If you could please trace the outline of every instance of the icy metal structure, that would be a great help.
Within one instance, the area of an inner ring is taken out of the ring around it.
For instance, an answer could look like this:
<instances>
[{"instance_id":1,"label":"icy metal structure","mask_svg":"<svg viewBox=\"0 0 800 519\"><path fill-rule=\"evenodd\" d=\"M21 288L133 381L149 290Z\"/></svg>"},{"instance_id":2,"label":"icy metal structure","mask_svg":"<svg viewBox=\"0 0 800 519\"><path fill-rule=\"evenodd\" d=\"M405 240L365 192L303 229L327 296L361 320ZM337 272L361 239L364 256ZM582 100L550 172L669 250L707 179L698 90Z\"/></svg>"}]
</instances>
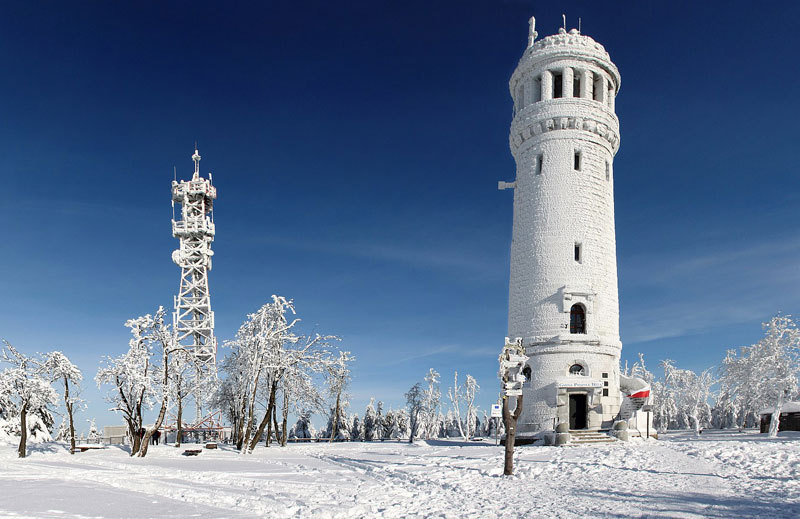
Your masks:
<instances>
[{"instance_id":1,"label":"icy metal structure","mask_svg":"<svg viewBox=\"0 0 800 519\"><path fill-rule=\"evenodd\" d=\"M210 173L208 179L200 177L199 165L201 158L196 148L192 158L195 164L194 172L191 181L172 181L173 218L172 223L173 237L180 239L180 247L172 253L172 259L182 269L178 294L174 300L173 328L177 343L193 354L200 372L215 372L217 342L214 333L214 314L211 309L208 274L212 267L213 252L211 248L215 233L213 218L213 202L216 197L216 190L213 186ZM180 218L175 220L174 209L175 201L181 205ZM201 405L198 400L198 412Z\"/></svg>"}]
</instances>

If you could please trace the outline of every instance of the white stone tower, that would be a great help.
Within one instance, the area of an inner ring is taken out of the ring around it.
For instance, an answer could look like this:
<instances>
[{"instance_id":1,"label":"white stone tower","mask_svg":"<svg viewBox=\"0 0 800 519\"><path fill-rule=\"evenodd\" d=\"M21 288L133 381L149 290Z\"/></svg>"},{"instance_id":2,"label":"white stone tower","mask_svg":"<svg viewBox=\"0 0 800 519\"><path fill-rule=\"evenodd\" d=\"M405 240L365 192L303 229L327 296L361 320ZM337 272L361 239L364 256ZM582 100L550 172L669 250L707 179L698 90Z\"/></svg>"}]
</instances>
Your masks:
<instances>
[{"instance_id":1,"label":"white stone tower","mask_svg":"<svg viewBox=\"0 0 800 519\"><path fill-rule=\"evenodd\" d=\"M552 429L559 423L567 423L571 429L609 429L619 414L622 396L619 385L620 340L613 188L614 184L613 160L619 146L619 127L614 101L620 86L620 74L602 45L574 29L536 40L535 20L531 18L528 46L509 82L514 106L509 145L517 166L515 182L500 182L500 188L514 188L514 209L509 298L508 337L521 338L530 359L524 373L530 378L523 386L524 408L517 428L521 438Z\"/></svg>"},{"instance_id":2,"label":"white stone tower","mask_svg":"<svg viewBox=\"0 0 800 519\"><path fill-rule=\"evenodd\" d=\"M196 385L200 388L200 379L207 375L216 375L215 366L217 343L214 333L214 314L211 309L208 273L211 269L213 252L210 247L216 233L213 218L213 202L216 197L216 190L211 181L210 174L208 179L200 176L199 165L201 157L196 149L192 157L195 164L193 176L190 181L172 181L172 201L181 204L180 218L172 220L173 237L180 239L180 247L172 253L172 259L181 269L179 291L174 301L173 327L177 342L193 354L198 370ZM198 391L196 395L198 420L200 419L203 397Z\"/></svg>"}]
</instances>

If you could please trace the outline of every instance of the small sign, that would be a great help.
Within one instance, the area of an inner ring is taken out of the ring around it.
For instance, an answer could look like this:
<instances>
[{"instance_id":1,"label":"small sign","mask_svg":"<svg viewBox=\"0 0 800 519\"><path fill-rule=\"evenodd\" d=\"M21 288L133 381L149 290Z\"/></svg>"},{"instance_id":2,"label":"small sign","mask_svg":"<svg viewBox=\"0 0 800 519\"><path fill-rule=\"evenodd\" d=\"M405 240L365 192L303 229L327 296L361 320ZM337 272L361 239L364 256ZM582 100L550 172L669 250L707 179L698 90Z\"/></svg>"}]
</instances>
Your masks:
<instances>
[{"instance_id":1,"label":"small sign","mask_svg":"<svg viewBox=\"0 0 800 519\"><path fill-rule=\"evenodd\" d=\"M653 410L653 405L643 405L641 409L643 411L648 412L652 412Z\"/></svg>"},{"instance_id":2,"label":"small sign","mask_svg":"<svg viewBox=\"0 0 800 519\"><path fill-rule=\"evenodd\" d=\"M491 413L491 417L494 418L498 418L502 417L502 408L500 404L492 404Z\"/></svg>"},{"instance_id":3,"label":"small sign","mask_svg":"<svg viewBox=\"0 0 800 519\"><path fill-rule=\"evenodd\" d=\"M521 396L522 394L522 390L520 389L509 389L503 392L507 396Z\"/></svg>"},{"instance_id":4,"label":"small sign","mask_svg":"<svg viewBox=\"0 0 800 519\"><path fill-rule=\"evenodd\" d=\"M601 381L594 380L588 379L590 380L562 380L557 383L558 387L563 388L599 388L604 386Z\"/></svg>"},{"instance_id":5,"label":"small sign","mask_svg":"<svg viewBox=\"0 0 800 519\"><path fill-rule=\"evenodd\" d=\"M511 389L521 389L522 383L523 382L517 381L509 381L504 383L504 389L510 390Z\"/></svg>"}]
</instances>

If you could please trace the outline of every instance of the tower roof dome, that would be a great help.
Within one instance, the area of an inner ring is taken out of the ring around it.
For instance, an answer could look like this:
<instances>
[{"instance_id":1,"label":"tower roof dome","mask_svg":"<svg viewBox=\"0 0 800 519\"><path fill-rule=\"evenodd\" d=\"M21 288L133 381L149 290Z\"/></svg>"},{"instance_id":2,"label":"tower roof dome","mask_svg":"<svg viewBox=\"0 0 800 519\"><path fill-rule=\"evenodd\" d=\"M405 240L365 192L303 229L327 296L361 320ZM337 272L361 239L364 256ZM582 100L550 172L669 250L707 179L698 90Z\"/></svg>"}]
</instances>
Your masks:
<instances>
[{"instance_id":1,"label":"tower roof dome","mask_svg":"<svg viewBox=\"0 0 800 519\"><path fill-rule=\"evenodd\" d=\"M531 42L521 58L512 79L512 84L516 76L535 64L545 61L554 61L562 58L584 60L594 63L607 71L616 83L615 88L618 92L621 81L620 73L611 60L609 54L602 45L589 36L581 34L577 29L566 30L561 28L558 33Z\"/></svg>"}]
</instances>

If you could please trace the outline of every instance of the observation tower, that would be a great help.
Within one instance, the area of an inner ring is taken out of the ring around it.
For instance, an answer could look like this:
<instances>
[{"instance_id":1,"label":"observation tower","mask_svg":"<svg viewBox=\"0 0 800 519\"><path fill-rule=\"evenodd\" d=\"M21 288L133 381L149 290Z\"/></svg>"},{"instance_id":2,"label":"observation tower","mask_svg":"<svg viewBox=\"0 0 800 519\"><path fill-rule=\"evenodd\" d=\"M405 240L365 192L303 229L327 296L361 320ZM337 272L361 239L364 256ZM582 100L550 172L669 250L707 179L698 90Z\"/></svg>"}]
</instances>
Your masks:
<instances>
[{"instance_id":1,"label":"observation tower","mask_svg":"<svg viewBox=\"0 0 800 519\"><path fill-rule=\"evenodd\" d=\"M523 410L518 423L519 439L555 429L559 423L567 423L570 429L609 429L618 420L625 395L621 392L619 314L614 205L614 158L620 146L619 122L615 110L615 99L620 87L620 74L602 45L572 28L536 41L535 19L531 17L528 46L510 80L510 92L515 104L508 143L517 166L514 182L500 182L500 189L513 189L514 200L509 297L508 333L509 339L521 338L529 361L523 372L528 380L522 386Z\"/></svg>"}]
</instances>

